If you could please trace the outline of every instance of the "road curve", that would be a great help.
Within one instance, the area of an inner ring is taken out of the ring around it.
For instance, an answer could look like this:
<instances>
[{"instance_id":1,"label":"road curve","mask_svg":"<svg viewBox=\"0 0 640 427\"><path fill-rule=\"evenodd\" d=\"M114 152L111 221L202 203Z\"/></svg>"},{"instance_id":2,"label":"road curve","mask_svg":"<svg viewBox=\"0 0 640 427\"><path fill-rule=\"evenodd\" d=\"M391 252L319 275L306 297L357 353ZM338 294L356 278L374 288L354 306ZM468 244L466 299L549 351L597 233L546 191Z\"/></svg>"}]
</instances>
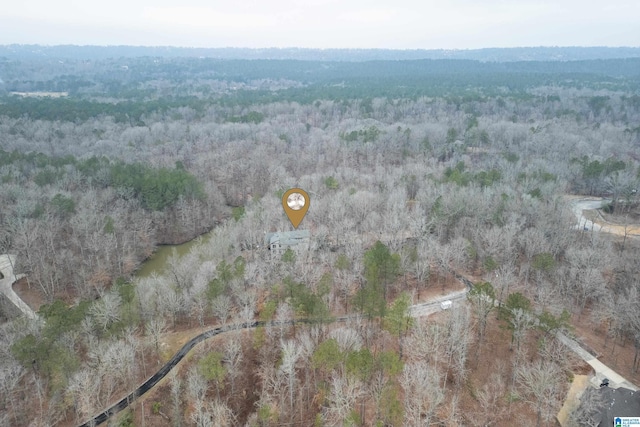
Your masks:
<instances>
[{"instance_id":1,"label":"road curve","mask_svg":"<svg viewBox=\"0 0 640 427\"><path fill-rule=\"evenodd\" d=\"M281 326L299 323L310 324L318 321L306 319L298 320L276 321L267 322L263 321L247 322L226 327L218 327L200 334L190 340L158 371L135 390L112 406L78 427L91 427L96 426L106 421L112 416L128 407L136 398L144 394L156 385L199 343L210 338L225 333L245 329L251 329L263 326ZM619 386L623 386L633 390L638 390L636 386L599 361L584 349L574 340L559 332L556 337L571 350L592 366L598 375L612 379ZM444 300L461 301L465 298L468 291L473 288L474 283L457 272L453 272L454 276L462 283L466 285L465 289L432 299L428 302L420 303L409 307L409 313L414 317L420 317L429 315L441 310L439 304ZM332 318L331 323L344 322L350 319L360 317L360 314Z\"/></svg>"},{"instance_id":2,"label":"road curve","mask_svg":"<svg viewBox=\"0 0 640 427\"><path fill-rule=\"evenodd\" d=\"M104 422L112 416L126 408L138 397L144 394L165 377L196 345L205 340L223 333L243 329L250 329L266 325L279 326L297 323L313 323L309 320L291 320L278 322L253 321L227 327L218 327L200 334L189 341L158 371L135 390L109 408L78 427L86 427L95 426ZM0 292L4 293L26 316L33 319L39 316L13 291L12 285L19 277L13 276L13 269L14 257L10 255L0 255L1 270L5 277L0 280ZM462 283L466 285L466 289L422 303L410 306L410 314L415 317L425 316L439 311L439 304L444 300L459 301L464 299L468 290L473 288L474 283L456 272L452 274ZM597 373L600 371L606 373L608 377L619 378L619 383L629 388L637 389L637 387L600 362L579 346L579 344L562 334L558 334L559 340L594 367ZM574 228L581 229L586 228L600 231L601 226L583 217L582 211L588 209L596 209L600 207L603 201L602 199L580 199L572 201L572 209L578 221ZM342 322L359 315L334 318L333 322Z\"/></svg>"},{"instance_id":3,"label":"road curve","mask_svg":"<svg viewBox=\"0 0 640 427\"><path fill-rule=\"evenodd\" d=\"M95 416L90 420L81 425L80 427L89 427L96 426L104 422L113 415L121 411L127 407L138 397L142 395L157 384L161 380L187 355L189 351L199 343L207 339L223 333L235 330L255 328L260 326L264 326L269 322L258 321L254 321L228 327L218 327L205 332L193 338L189 341L158 371L135 390L115 404L106 410ZM292 323L295 321L272 323L280 325L288 323Z\"/></svg>"},{"instance_id":4,"label":"road curve","mask_svg":"<svg viewBox=\"0 0 640 427\"><path fill-rule=\"evenodd\" d=\"M596 198L592 197L586 198L577 198L571 197L570 202L572 211L577 221L573 228L578 230L602 232L620 236L634 238L640 237L640 226L630 223L626 225L620 224L609 223L600 215L599 211L603 204L611 202L611 199ZM593 221L586 218L582 212L586 210L598 211L600 216L600 220Z\"/></svg>"},{"instance_id":5,"label":"road curve","mask_svg":"<svg viewBox=\"0 0 640 427\"><path fill-rule=\"evenodd\" d=\"M205 340L224 333L238 330L255 328L263 326L282 326L297 323L314 324L315 320L302 319L298 320L276 321L267 322L259 321L247 322L226 327L218 327L205 332L191 339L158 371L135 390L109 408L79 426L80 427L91 427L96 426L106 421L112 416L128 407L136 398L143 395L157 384L198 344ZM415 317L425 316L440 311L439 303L446 300L458 301L464 298L469 288L443 296L438 297L428 302L414 305L409 308L410 314ZM344 316L331 319L331 323L344 322L350 319L360 317L360 313L352 315ZM464 278L465 283L468 287L471 282Z\"/></svg>"},{"instance_id":6,"label":"road curve","mask_svg":"<svg viewBox=\"0 0 640 427\"><path fill-rule=\"evenodd\" d=\"M205 332L193 338L189 341L158 371L135 390L109 408L79 426L80 427L94 427L106 421L112 416L126 408L138 397L144 394L152 388L168 374L198 343L210 338L225 333L245 329L250 329L265 326L279 326L290 325L298 323L310 324L317 321L306 319L298 320L274 321L267 322L261 321L246 322L225 327L218 327ZM330 323L342 322L360 315L358 315L333 318Z\"/></svg>"}]
</instances>

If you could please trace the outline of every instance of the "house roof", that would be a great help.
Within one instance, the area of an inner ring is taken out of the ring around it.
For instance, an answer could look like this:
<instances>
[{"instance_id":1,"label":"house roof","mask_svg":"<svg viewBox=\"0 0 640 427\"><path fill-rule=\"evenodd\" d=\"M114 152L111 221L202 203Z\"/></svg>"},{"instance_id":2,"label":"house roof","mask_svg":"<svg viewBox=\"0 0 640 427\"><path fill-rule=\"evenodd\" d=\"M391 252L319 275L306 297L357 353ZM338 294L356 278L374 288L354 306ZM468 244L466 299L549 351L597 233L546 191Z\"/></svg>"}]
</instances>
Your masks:
<instances>
[{"instance_id":1,"label":"house roof","mask_svg":"<svg viewBox=\"0 0 640 427\"><path fill-rule=\"evenodd\" d=\"M294 230L296 231L283 232L267 233L265 236L265 245L279 244L285 246L292 246L308 241L310 238L310 230Z\"/></svg>"},{"instance_id":2,"label":"house roof","mask_svg":"<svg viewBox=\"0 0 640 427\"><path fill-rule=\"evenodd\" d=\"M616 389L610 388L605 386L597 390L592 390L592 392L600 393L604 404L602 409L600 422L597 427L611 427L616 417L640 417L640 392L621 387Z\"/></svg>"}]
</instances>

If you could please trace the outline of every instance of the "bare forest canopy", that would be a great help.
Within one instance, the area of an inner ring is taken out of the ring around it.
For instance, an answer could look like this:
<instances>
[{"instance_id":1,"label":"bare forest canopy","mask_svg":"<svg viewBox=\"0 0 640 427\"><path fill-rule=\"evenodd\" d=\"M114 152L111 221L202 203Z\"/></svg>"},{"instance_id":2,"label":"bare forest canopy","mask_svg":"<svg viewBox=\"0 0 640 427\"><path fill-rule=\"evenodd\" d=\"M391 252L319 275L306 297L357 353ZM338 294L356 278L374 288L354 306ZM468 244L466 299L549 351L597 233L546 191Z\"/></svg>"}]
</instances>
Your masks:
<instances>
[{"instance_id":1,"label":"bare forest canopy","mask_svg":"<svg viewBox=\"0 0 640 427\"><path fill-rule=\"evenodd\" d=\"M329 60L192 58L198 50L166 48L10 47L0 48L0 253L16 254L15 274L26 274L20 289L46 323L15 319L0 326L0 425L80 425L132 390L159 369L181 342L214 325L260 320L320 319L355 313L362 315L343 324L298 325L227 334L215 345L203 343L145 405L146 425L291 425L539 425L551 422L575 367L553 335L585 324L617 359L621 373L636 380L640 347L640 270L637 241L626 234L639 211L640 163L640 58L609 58L636 55L635 48L601 51L563 48L483 51L486 58L359 61L382 52L358 52L347 62L348 51L316 52ZM310 250L274 255L264 247L265 233L291 230L280 200L285 190L302 187L313 199L302 225L311 232ZM578 228L567 194L610 198L606 213L626 231L619 239ZM478 285L443 314L421 321L409 318L409 305L454 290L461 274L477 279ZM213 230L182 257L170 256L163 273L136 279L134 272L158 245L185 242ZM577 61L522 61L520 57L557 54L574 55ZM143 410L136 404L116 422L125 426L140 420Z\"/></svg>"}]
</instances>

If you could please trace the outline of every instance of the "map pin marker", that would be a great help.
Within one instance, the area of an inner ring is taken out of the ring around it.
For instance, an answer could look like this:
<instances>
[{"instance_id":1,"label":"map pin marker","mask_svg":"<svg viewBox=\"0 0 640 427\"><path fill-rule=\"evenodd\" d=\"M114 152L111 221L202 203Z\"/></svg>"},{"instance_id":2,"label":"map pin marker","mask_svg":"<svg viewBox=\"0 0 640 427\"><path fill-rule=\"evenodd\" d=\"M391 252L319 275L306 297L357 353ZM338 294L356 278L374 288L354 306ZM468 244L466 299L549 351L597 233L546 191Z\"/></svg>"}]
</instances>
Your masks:
<instances>
[{"instance_id":1,"label":"map pin marker","mask_svg":"<svg viewBox=\"0 0 640 427\"><path fill-rule=\"evenodd\" d=\"M303 190L299 188L292 188L285 192L282 198L283 206L285 213L296 230L309 209L310 201L308 194Z\"/></svg>"}]
</instances>

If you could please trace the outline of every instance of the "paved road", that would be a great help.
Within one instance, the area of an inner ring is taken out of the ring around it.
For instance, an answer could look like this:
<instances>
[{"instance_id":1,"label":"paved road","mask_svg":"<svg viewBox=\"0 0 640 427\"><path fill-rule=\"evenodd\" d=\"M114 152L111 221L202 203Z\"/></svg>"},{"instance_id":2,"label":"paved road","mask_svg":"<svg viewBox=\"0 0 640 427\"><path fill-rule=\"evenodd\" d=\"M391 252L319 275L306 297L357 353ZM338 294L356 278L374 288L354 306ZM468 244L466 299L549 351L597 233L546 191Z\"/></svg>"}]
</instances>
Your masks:
<instances>
[{"instance_id":1,"label":"paved road","mask_svg":"<svg viewBox=\"0 0 640 427\"><path fill-rule=\"evenodd\" d=\"M15 255L9 255L5 254L0 256L0 271L5 278L0 279L0 293L4 294L25 316L31 319L36 319L38 316L15 292L12 287L15 282L25 275L14 275L13 266L15 263Z\"/></svg>"},{"instance_id":2,"label":"paved road","mask_svg":"<svg viewBox=\"0 0 640 427\"><path fill-rule=\"evenodd\" d=\"M443 301L451 300L454 306L465 300L468 289L465 289L460 291L454 292L447 295L435 298L427 302L414 305L409 308L410 315L414 317L421 317L430 315L443 310L440 305Z\"/></svg>"},{"instance_id":3,"label":"paved road","mask_svg":"<svg viewBox=\"0 0 640 427\"><path fill-rule=\"evenodd\" d=\"M89 427L96 426L106 421L112 416L128 407L136 398L143 395L157 384L199 343L212 337L228 332L244 329L250 329L267 325L278 326L296 323L312 323L311 321L303 320L291 321L271 322L257 321L223 327L219 327L205 332L193 338L189 341L158 371L135 390L112 406L94 417L79 427ZM454 292L444 296L438 297L429 302L419 304L411 306L409 310L412 316L417 317L425 316L441 310L439 303L446 300L458 301L464 298L469 289ZM342 322L361 315L354 315L335 318L334 322Z\"/></svg>"},{"instance_id":4,"label":"paved road","mask_svg":"<svg viewBox=\"0 0 640 427\"><path fill-rule=\"evenodd\" d=\"M613 389L621 386L633 390L638 390L638 387L599 361L596 357L585 350L576 342L560 332L556 337L586 362L594 368L597 379L608 378ZM599 198L585 198L583 199L576 199L571 201L572 206L572 210L577 220L576 229L582 230L586 227L590 230L606 232L616 234L620 234L620 227L609 225L602 225L589 220L583 215L583 210L593 210L600 209L603 203L611 202L610 200Z\"/></svg>"},{"instance_id":5,"label":"paved road","mask_svg":"<svg viewBox=\"0 0 640 427\"><path fill-rule=\"evenodd\" d=\"M85 427L99 425L115 414L126 408L129 404L152 388L174 368L195 345L211 337L234 330L254 328L266 325L266 322L251 322L226 328L216 328L203 333L195 337L188 342L158 371L134 391L111 407L80 426ZM634 390L639 390L636 386L599 361L576 342L560 332L557 338L595 369L596 375L608 378L612 385L622 386ZM28 318L37 319L37 315L13 290L12 285L24 275L15 276L13 272L15 256L11 255L0 255L0 270L5 278L0 280L0 292L4 293ZM418 317L425 316L441 311L440 303L449 299L456 305L461 303L465 299L467 291L475 285L468 279L461 275L454 272L454 276L468 288L435 298L427 302L414 305L410 307L411 316ZM603 199L580 199L572 202L572 209L578 221L574 228L582 230L585 226L596 231L602 230L600 225L585 218L582 214L583 210L600 208ZM290 324L295 321L270 322L274 325ZM334 320L340 322L350 318L346 316ZM301 323L309 323L304 321L297 321Z\"/></svg>"},{"instance_id":6,"label":"paved road","mask_svg":"<svg viewBox=\"0 0 640 427\"><path fill-rule=\"evenodd\" d=\"M249 329L264 326L268 323L275 326L296 323L312 323L308 320L293 321L281 322L250 322L224 328L220 327L209 330L191 339L159 370L135 390L115 404L83 424L79 427L96 426L106 421L113 415L128 407L136 398L144 394L152 388L161 380L200 342L220 334L241 329ZM0 255L0 271L4 277L0 282L0 291L8 297L28 318L37 319L37 315L13 290L12 285L24 275L14 275L13 268L16 256L10 255ZM431 299L430 301L414 305L409 308L411 315L415 317L427 316L441 310L440 303L447 300L453 301L455 307L463 302L467 293L475 285L471 281L458 273L454 272L454 276L465 285L465 289ZM558 334L558 338L593 367L596 372L611 381L612 385L616 384L624 386L637 391L637 387L600 362L596 358L581 347L574 341L562 334ZM358 315L336 318L334 322L343 322Z\"/></svg>"},{"instance_id":7,"label":"paved road","mask_svg":"<svg viewBox=\"0 0 640 427\"><path fill-rule=\"evenodd\" d=\"M600 214L600 219L597 223L587 219L583 214L583 210L597 210L601 208L602 204L610 202L612 200L599 198L586 198L578 199L572 198L570 201L573 213L577 220L577 222L574 226L575 229L582 230L586 229L590 231L599 231L620 236L625 236L632 238L640 237L640 227L636 224L621 225L609 223Z\"/></svg>"},{"instance_id":8,"label":"paved road","mask_svg":"<svg viewBox=\"0 0 640 427\"><path fill-rule=\"evenodd\" d=\"M89 427L96 426L104 422L113 415L121 411L127 407L138 397L142 395L153 387L173 369L195 345L209 338L231 330L219 327L203 333L195 337L188 342L158 371L135 390L127 396L109 408L83 424L79 427ZM235 329L241 329L254 328L264 324L264 322L254 322L238 325Z\"/></svg>"},{"instance_id":9,"label":"paved road","mask_svg":"<svg viewBox=\"0 0 640 427\"><path fill-rule=\"evenodd\" d=\"M199 343L209 338L228 332L243 329L251 329L269 324L275 326L293 324L295 320L280 322L249 322L224 328L218 327L198 335L185 344L164 366L134 391L111 407L80 426L85 427L96 426L106 421L113 415L128 407L135 399L150 390L161 380ZM622 386L634 390L639 390L636 386L599 361L595 357L573 340L562 333L557 333L558 339L594 368L597 379L608 378L612 387ZM473 287L473 283L462 275L454 273L456 278L466 285L465 289L434 298L427 302L412 305L409 310L413 317L422 317L441 311L440 303L447 300L451 300L455 306L463 303L469 290ZM343 322L358 315L336 318L334 322ZM309 321L301 320L297 323L312 323Z\"/></svg>"}]
</instances>

